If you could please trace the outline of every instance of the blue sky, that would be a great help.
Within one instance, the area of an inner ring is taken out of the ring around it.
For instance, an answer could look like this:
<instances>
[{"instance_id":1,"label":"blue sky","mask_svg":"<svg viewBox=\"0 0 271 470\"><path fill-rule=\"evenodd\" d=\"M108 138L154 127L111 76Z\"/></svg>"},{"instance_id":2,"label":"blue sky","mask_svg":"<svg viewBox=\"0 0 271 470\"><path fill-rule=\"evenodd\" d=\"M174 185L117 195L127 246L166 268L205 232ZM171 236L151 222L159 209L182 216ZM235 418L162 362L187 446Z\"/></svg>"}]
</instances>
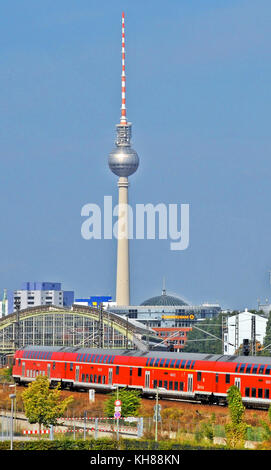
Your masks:
<instances>
[{"instance_id":1,"label":"blue sky","mask_svg":"<svg viewBox=\"0 0 271 470\"><path fill-rule=\"evenodd\" d=\"M126 13L127 116L133 123L133 146L140 156L140 167L130 180L130 203L190 203L190 247L183 252L170 251L168 240L133 240L131 244L131 301L135 304L161 291L164 275L168 290L195 304L202 301L219 302L225 308L257 307L257 299L271 298L268 273L271 268L270 242L271 238L270 200L271 148L270 130L271 36L271 1L214 0L126 1L66 0L35 2L14 0L0 5L0 192L1 236L0 288L16 289L26 280L61 281L65 289L74 289L77 297L100 294L115 296L116 240L83 240L81 236L81 207L88 202L102 205L104 195L111 195L117 204L117 179L107 167L107 157L115 139L115 126L120 116L120 51L121 11Z\"/></svg>"}]
</instances>

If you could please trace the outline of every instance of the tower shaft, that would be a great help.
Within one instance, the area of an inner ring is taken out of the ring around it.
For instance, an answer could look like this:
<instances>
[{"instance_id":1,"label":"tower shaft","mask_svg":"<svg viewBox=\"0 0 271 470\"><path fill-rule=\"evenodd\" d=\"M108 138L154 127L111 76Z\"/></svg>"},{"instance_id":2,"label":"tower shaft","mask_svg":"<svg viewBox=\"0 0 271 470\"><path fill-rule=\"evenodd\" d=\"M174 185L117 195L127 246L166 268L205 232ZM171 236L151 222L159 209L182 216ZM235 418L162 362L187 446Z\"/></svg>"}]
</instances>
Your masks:
<instances>
[{"instance_id":1,"label":"tower shaft","mask_svg":"<svg viewBox=\"0 0 271 470\"><path fill-rule=\"evenodd\" d=\"M117 257L116 293L116 301L117 305L130 305L130 288L129 255L129 223L128 200L128 187L129 185L127 177L120 177L118 182L119 194L118 221L118 234Z\"/></svg>"}]
</instances>

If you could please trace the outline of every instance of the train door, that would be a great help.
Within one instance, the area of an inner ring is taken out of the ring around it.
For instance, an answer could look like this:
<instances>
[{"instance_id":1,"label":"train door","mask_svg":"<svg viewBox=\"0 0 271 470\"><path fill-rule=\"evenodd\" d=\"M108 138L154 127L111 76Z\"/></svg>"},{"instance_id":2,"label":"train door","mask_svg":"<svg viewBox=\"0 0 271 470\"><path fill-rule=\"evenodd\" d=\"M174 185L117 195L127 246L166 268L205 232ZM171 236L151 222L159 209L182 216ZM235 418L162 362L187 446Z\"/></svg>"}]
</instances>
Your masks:
<instances>
[{"instance_id":1,"label":"train door","mask_svg":"<svg viewBox=\"0 0 271 470\"><path fill-rule=\"evenodd\" d=\"M240 391L241 387L241 379L239 378L235 378L234 386L235 385Z\"/></svg>"},{"instance_id":2,"label":"train door","mask_svg":"<svg viewBox=\"0 0 271 470\"><path fill-rule=\"evenodd\" d=\"M150 371L146 371L145 374L145 388L150 388Z\"/></svg>"},{"instance_id":3,"label":"train door","mask_svg":"<svg viewBox=\"0 0 271 470\"><path fill-rule=\"evenodd\" d=\"M111 385L112 385L113 371L113 369L111 368L109 368L108 379L108 384Z\"/></svg>"},{"instance_id":4,"label":"train door","mask_svg":"<svg viewBox=\"0 0 271 470\"><path fill-rule=\"evenodd\" d=\"M47 364L47 375L49 379L51 376L51 364Z\"/></svg>"},{"instance_id":5,"label":"train door","mask_svg":"<svg viewBox=\"0 0 271 470\"><path fill-rule=\"evenodd\" d=\"M75 379L76 382L79 382L79 376L80 370L80 366L76 366L76 370Z\"/></svg>"},{"instance_id":6,"label":"train door","mask_svg":"<svg viewBox=\"0 0 271 470\"><path fill-rule=\"evenodd\" d=\"M22 377L26 376L25 375L25 362L22 362Z\"/></svg>"},{"instance_id":7,"label":"train door","mask_svg":"<svg viewBox=\"0 0 271 470\"><path fill-rule=\"evenodd\" d=\"M194 392L193 391L193 376L192 374L188 374L188 380L187 391L190 393Z\"/></svg>"}]
</instances>

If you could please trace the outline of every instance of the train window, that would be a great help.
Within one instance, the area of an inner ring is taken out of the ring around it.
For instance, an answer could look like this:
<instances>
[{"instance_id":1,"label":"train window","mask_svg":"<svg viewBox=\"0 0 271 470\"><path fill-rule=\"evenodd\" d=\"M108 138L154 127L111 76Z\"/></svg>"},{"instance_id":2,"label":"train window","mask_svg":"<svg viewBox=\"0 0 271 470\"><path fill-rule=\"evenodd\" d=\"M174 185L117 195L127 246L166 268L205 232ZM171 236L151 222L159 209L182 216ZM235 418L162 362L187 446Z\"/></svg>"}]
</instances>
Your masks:
<instances>
[{"instance_id":1,"label":"train window","mask_svg":"<svg viewBox=\"0 0 271 470\"><path fill-rule=\"evenodd\" d=\"M161 367L162 367L165 361L165 359L161 359L160 366Z\"/></svg>"},{"instance_id":2,"label":"train window","mask_svg":"<svg viewBox=\"0 0 271 470\"><path fill-rule=\"evenodd\" d=\"M193 369L194 369L195 361L193 361L190 368Z\"/></svg>"},{"instance_id":3,"label":"train window","mask_svg":"<svg viewBox=\"0 0 271 470\"><path fill-rule=\"evenodd\" d=\"M265 372L266 375L269 375L270 374L271 366L271 365L267 365Z\"/></svg>"},{"instance_id":4,"label":"train window","mask_svg":"<svg viewBox=\"0 0 271 470\"><path fill-rule=\"evenodd\" d=\"M239 373L243 373L245 368L246 364L241 364L240 368Z\"/></svg>"},{"instance_id":5,"label":"train window","mask_svg":"<svg viewBox=\"0 0 271 470\"><path fill-rule=\"evenodd\" d=\"M269 389L265 389L265 394L264 394L266 399L269 399Z\"/></svg>"},{"instance_id":6,"label":"train window","mask_svg":"<svg viewBox=\"0 0 271 470\"><path fill-rule=\"evenodd\" d=\"M103 363L103 358L104 360L105 355L101 355L99 361L101 363Z\"/></svg>"},{"instance_id":7,"label":"train window","mask_svg":"<svg viewBox=\"0 0 271 470\"><path fill-rule=\"evenodd\" d=\"M257 365L259 364L255 365L254 366L252 370L252 373L255 374L257 373L257 370L259 366Z\"/></svg>"},{"instance_id":8,"label":"train window","mask_svg":"<svg viewBox=\"0 0 271 470\"><path fill-rule=\"evenodd\" d=\"M103 359L103 363L106 363L107 359L108 359L108 355L105 355Z\"/></svg>"},{"instance_id":9,"label":"train window","mask_svg":"<svg viewBox=\"0 0 271 470\"><path fill-rule=\"evenodd\" d=\"M226 374L225 379L225 383L229 384L230 382L230 374Z\"/></svg>"},{"instance_id":10,"label":"train window","mask_svg":"<svg viewBox=\"0 0 271 470\"><path fill-rule=\"evenodd\" d=\"M85 374L83 372L82 377L82 382L85 382Z\"/></svg>"},{"instance_id":11,"label":"train window","mask_svg":"<svg viewBox=\"0 0 271 470\"><path fill-rule=\"evenodd\" d=\"M202 375L202 373L201 372L197 372L197 381L201 381Z\"/></svg>"},{"instance_id":12,"label":"train window","mask_svg":"<svg viewBox=\"0 0 271 470\"><path fill-rule=\"evenodd\" d=\"M155 360L154 367L158 367L159 362L160 360L160 358L159 358Z\"/></svg>"},{"instance_id":13,"label":"train window","mask_svg":"<svg viewBox=\"0 0 271 470\"><path fill-rule=\"evenodd\" d=\"M181 364L180 368L184 368L185 366L186 360L183 360L181 363Z\"/></svg>"},{"instance_id":14,"label":"train window","mask_svg":"<svg viewBox=\"0 0 271 470\"><path fill-rule=\"evenodd\" d=\"M169 367L169 362L170 364L171 359L167 359L164 365L164 367Z\"/></svg>"},{"instance_id":15,"label":"train window","mask_svg":"<svg viewBox=\"0 0 271 470\"><path fill-rule=\"evenodd\" d=\"M56 363L54 361L53 364L52 368L54 371L56 367Z\"/></svg>"},{"instance_id":16,"label":"train window","mask_svg":"<svg viewBox=\"0 0 271 470\"><path fill-rule=\"evenodd\" d=\"M153 383L153 388L157 388L157 380L154 380Z\"/></svg>"},{"instance_id":17,"label":"train window","mask_svg":"<svg viewBox=\"0 0 271 470\"><path fill-rule=\"evenodd\" d=\"M174 382L174 390L177 391L178 391L178 382Z\"/></svg>"},{"instance_id":18,"label":"train window","mask_svg":"<svg viewBox=\"0 0 271 470\"><path fill-rule=\"evenodd\" d=\"M159 380L158 385L158 386L162 388L162 380Z\"/></svg>"},{"instance_id":19,"label":"train window","mask_svg":"<svg viewBox=\"0 0 271 470\"><path fill-rule=\"evenodd\" d=\"M240 365L240 364L239 362L236 366L235 372L237 372Z\"/></svg>"},{"instance_id":20,"label":"train window","mask_svg":"<svg viewBox=\"0 0 271 470\"><path fill-rule=\"evenodd\" d=\"M179 368L181 360L177 360L174 366L175 368Z\"/></svg>"},{"instance_id":21,"label":"train window","mask_svg":"<svg viewBox=\"0 0 271 470\"><path fill-rule=\"evenodd\" d=\"M246 373L250 373L251 371L252 366L251 364L247 365L246 372Z\"/></svg>"},{"instance_id":22,"label":"train window","mask_svg":"<svg viewBox=\"0 0 271 470\"><path fill-rule=\"evenodd\" d=\"M93 383L93 374L90 374L90 382Z\"/></svg>"},{"instance_id":23,"label":"train window","mask_svg":"<svg viewBox=\"0 0 271 470\"><path fill-rule=\"evenodd\" d=\"M94 378L94 383L97 383L97 375L95 373Z\"/></svg>"},{"instance_id":24,"label":"train window","mask_svg":"<svg viewBox=\"0 0 271 470\"><path fill-rule=\"evenodd\" d=\"M247 387L245 389L245 396L248 397L250 396L250 389L251 388Z\"/></svg>"},{"instance_id":25,"label":"train window","mask_svg":"<svg viewBox=\"0 0 271 470\"><path fill-rule=\"evenodd\" d=\"M184 383L182 382L180 382L180 391L183 391L184 387Z\"/></svg>"},{"instance_id":26,"label":"train window","mask_svg":"<svg viewBox=\"0 0 271 470\"><path fill-rule=\"evenodd\" d=\"M150 361L150 359L149 357L146 361L146 366L148 366Z\"/></svg>"},{"instance_id":27,"label":"train window","mask_svg":"<svg viewBox=\"0 0 271 470\"><path fill-rule=\"evenodd\" d=\"M186 365L186 369L187 367L189 369L192 361L190 360L188 360Z\"/></svg>"},{"instance_id":28,"label":"train window","mask_svg":"<svg viewBox=\"0 0 271 470\"><path fill-rule=\"evenodd\" d=\"M265 365L261 365L259 368L259 369L258 373L261 374L263 374L264 369Z\"/></svg>"},{"instance_id":29,"label":"train window","mask_svg":"<svg viewBox=\"0 0 271 470\"><path fill-rule=\"evenodd\" d=\"M252 388L251 395L252 397L256 397L256 388Z\"/></svg>"},{"instance_id":30,"label":"train window","mask_svg":"<svg viewBox=\"0 0 271 470\"><path fill-rule=\"evenodd\" d=\"M119 375L119 366L116 366L116 375Z\"/></svg>"},{"instance_id":31,"label":"train window","mask_svg":"<svg viewBox=\"0 0 271 470\"><path fill-rule=\"evenodd\" d=\"M173 382L171 381L169 381L169 390L172 390L173 388Z\"/></svg>"},{"instance_id":32,"label":"train window","mask_svg":"<svg viewBox=\"0 0 271 470\"><path fill-rule=\"evenodd\" d=\"M133 369L134 368L130 367L129 375L132 376L133 370Z\"/></svg>"},{"instance_id":33,"label":"train window","mask_svg":"<svg viewBox=\"0 0 271 470\"><path fill-rule=\"evenodd\" d=\"M100 385L101 381L101 376L99 374L98 378L98 382Z\"/></svg>"},{"instance_id":34,"label":"train window","mask_svg":"<svg viewBox=\"0 0 271 470\"><path fill-rule=\"evenodd\" d=\"M219 375L220 374L216 373L216 383L220 382L219 381Z\"/></svg>"},{"instance_id":35,"label":"train window","mask_svg":"<svg viewBox=\"0 0 271 470\"><path fill-rule=\"evenodd\" d=\"M168 381L164 381L164 388L167 389L168 387Z\"/></svg>"},{"instance_id":36,"label":"train window","mask_svg":"<svg viewBox=\"0 0 271 470\"><path fill-rule=\"evenodd\" d=\"M260 388L258 390L258 398L262 398L263 396L263 390L264 389Z\"/></svg>"},{"instance_id":37,"label":"train window","mask_svg":"<svg viewBox=\"0 0 271 470\"><path fill-rule=\"evenodd\" d=\"M153 366L155 358L151 358L150 363L149 361L149 366Z\"/></svg>"},{"instance_id":38,"label":"train window","mask_svg":"<svg viewBox=\"0 0 271 470\"><path fill-rule=\"evenodd\" d=\"M141 377L142 375L142 369L140 366L138 369L138 377Z\"/></svg>"},{"instance_id":39,"label":"train window","mask_svg":"<svg viewBox=\"0 0 271 470\"><path fill-rule=\"evenodd\" d=\"M115 356L111 356L110 362L108 363L113 364L114 362Z\"/></svg>"},{"instance_id":40,"label":"train window","mask_svg":"<svg viewBox=\"0 0 271 470\"><path fill-rule=\"evenodd\" d=\"M21 364L21 359L18 359L18 366L22 365Z\"/></svg>"},{"instance_id":41,"label":"train window","mask_svg":"<svg viewBox=\"0 0 271 470\"><path fill-rule=\"evenodd\" d=\"M73 363L70 363L70 371L73 371Z\"/></svg>"},{"instance_id":42,"label":"train window","mask_svg":"<svg viewBox=\"0 0 271 470\"><path fill-rule=\"evenodd\" d=\"M102 376L102 384L105 384L106 380L106 377L104 376Z\"/></svg>"}]
</instances>

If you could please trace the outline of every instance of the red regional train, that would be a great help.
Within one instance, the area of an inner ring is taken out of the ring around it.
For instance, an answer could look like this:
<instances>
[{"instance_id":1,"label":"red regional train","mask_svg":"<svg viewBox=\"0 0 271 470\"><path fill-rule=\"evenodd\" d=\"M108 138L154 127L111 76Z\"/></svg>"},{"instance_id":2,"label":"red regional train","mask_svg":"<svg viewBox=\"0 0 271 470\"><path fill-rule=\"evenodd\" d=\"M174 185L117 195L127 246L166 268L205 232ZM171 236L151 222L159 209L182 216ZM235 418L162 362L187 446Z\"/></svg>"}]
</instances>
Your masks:
<instances>
[{"instance_id":1,"label":"red regional train","mask_svg":"<svg viewBox=\"0 0 271 470\"><path fill-rule=\"evenodd\" d=\"M60 382L62 388L79 389L94 389L105 392L114 390L117 386L140 390L143 396L154 396L158 387L160 397L193 400L203 403L226 404L227 392L230 386L234 385L238 387L241 393L243 402L247 407L268 408L271 403L271 357L233 356L166 352L153 350L143 353L137 350L84 349L65 347L28 346L16 351L14 356L13 377L17 384L25 384L34 380L39 375L45 375L49 378L52 386Z\"/></svg>"}]
</instances>

